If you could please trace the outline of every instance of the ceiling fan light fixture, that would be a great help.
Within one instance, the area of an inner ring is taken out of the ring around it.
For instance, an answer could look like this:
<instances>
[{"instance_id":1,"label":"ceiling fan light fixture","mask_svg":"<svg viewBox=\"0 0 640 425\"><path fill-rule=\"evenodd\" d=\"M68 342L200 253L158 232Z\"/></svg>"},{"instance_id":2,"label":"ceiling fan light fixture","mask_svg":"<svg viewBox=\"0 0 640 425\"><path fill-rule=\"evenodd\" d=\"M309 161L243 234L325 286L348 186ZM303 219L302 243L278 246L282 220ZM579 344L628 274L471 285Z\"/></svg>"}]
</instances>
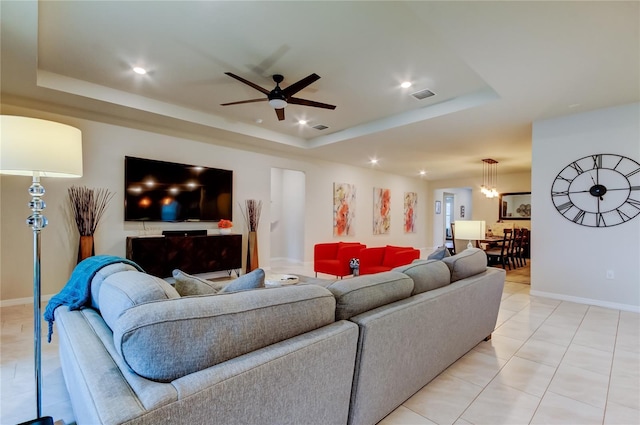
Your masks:
<instances>
[{"instance_id":1,"label":"ceiling fan light fixture","mask_svg":"<svg viewBox=\"0 0 640 425\"><path fill-rule=\"evenodd\" d=\"M269 104L275 109L280 109L284 108L288 105L286 101L287 100L276 98L272 99L269 99Z\"/></svg>"}]
</instances>

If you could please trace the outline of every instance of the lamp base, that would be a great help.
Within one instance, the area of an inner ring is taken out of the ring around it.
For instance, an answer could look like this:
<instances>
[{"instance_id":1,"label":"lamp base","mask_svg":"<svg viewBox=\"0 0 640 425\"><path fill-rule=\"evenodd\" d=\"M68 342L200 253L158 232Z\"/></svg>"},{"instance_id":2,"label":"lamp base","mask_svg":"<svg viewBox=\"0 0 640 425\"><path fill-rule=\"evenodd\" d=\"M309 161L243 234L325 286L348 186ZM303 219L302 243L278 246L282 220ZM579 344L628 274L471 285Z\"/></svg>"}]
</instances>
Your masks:
<instances>
[{"instance_id":1,"label":"lamp base","mask_svg":"<svg viewBox=\"0 0 640 425\"><path fill-rule=\"evenodd\" d=\"M467 249L469 249L473 248L473 246L470 240L467 245Z\"/></svg>"},{"instance_id":2,"label":"lamp base","mask_svg":"<svg viewBox=\"0 0 640 425\"><path fill-rule=\"evenodd\" d=\"M45 416L37 419L32 420L18 424L19 425L54 425L54 423L53 418L49 416Z\"/></svg>"}]
</instances>

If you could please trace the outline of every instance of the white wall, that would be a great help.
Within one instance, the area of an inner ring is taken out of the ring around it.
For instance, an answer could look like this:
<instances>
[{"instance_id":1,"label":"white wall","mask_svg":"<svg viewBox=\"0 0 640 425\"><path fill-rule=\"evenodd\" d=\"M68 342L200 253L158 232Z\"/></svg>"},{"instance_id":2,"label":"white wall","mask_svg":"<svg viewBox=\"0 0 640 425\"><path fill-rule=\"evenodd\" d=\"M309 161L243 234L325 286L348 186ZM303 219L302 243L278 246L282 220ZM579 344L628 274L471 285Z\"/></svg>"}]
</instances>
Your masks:
<instances>
[{"instance_id":1,"label":"white wall","mask_svg":"<svg viewBox=\"0 0 640 425\"><path fill-rule=\"evenodd\" d=\"M75 265L78 237L68 209L67 190L72 184L107 188L116 193L96 234L96 253L125 256L125 237L139 234L143 224L123 221L124 155L234 170L234 232L246 232L239 204L248 199L263 200L263 208L258 235L260 266L268 268L270 257L270 210L271 168L298 170L305 174L304 223L305 221L303 258L305 262L312 262L314 244L334 240L332 233L333 182L355 183L357 189L356 212L356 236L344 239L358 240L370 246L392 244L422 247L426 245L426 212L423 206L433 204L427 200L426 184L423 180L388 174L373 168L369 169L306 159L294 155L278 156L241 150L188 139L22 108L3 104L3 113L54 120L80 128L83 133L83 148L84 176L80 179L43 179L47 206L44 212L51 224L42 232L42 295L56 294L63 287ZM31 231L24 221L30 213L28 207L30 178L3 175L0 179L0 301L32 298L32 246ZM372 236L373 187L391 188L391 234L383 236ZM404 234L402 225L403 195L405 191L418 192L417 234ZM152 223L158 230L206 228L216 232L214 223Z\"/></svg>"},{"instance_id":2,"label":"white wall","mask_svg":"<svg viewBox=\"0 0 640 425\"><path fill-rule=\"evenodd\" d=\"M305 174L299 171L274 168L271 171L271 260L282 259L295 262L304 262L304 257L305 201L306 197L305 188Z\"/></svg>"},{"instance_id":3,"label":"white wall","mask_svg":"<svg viewBox=\"0 0 640 425\"><path fill-rule=\"evenodd\" d=\"M595 228L578 225L561 216L553 205L550 194L551 185L559 172L572 161L588 155L600 153L612 153L626 156L640 163L640 104L632 104L533 123L532 211L532 248L531 294L640 312L640 216L620 225L603 228ZM611 269L616 277L612 280L606 279L606 271ZM640 196L633 194L637 200Z\"/></svg>"}]
</instances>

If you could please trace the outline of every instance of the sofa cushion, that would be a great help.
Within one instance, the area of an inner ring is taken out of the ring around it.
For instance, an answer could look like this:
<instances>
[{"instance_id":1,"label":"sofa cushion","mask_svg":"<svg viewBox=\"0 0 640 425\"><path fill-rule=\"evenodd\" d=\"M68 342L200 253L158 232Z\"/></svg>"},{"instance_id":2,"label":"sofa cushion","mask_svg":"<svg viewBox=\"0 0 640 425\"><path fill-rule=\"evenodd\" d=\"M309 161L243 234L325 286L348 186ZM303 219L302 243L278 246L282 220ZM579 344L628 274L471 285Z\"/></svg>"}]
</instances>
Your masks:
<instances>
[{"instance_id":1,"label":"sofa cushion","mask_svg":"<svg viewBox=\"0 0 640 425\"><path fill-rule=\"evenodd\" d=\"M439 288L450 284L451 278L450 270L444 262L436 260L415 260L413 263L406 265L394 268L393 271L401 272L409 276L414 281L414 287L411 295L417 294Z\"/></svg>"},{"instance_id":2,"label":"sofa cushion","mask_svg":"<svg viewBox=\"0 0 640 425\"><path fill-rule=\"evenodd\" d=\"M165 281L161 279L151 275L136 271L124 271L112 274L105 279L101 285L98 299L102 318L112 330L115 322L124 311L134 306L152 301L169 299L174 298L180 298L178 292L169 284Z\"/></svg>"},{"instance_id":3,"label":"sofa cushion","mask_svg":"<svg viewBox=\"0 0 640 425\"><path fill-rule=\"evenodd\" d=\"M478 248L469 248L456 255L442 259L442 261L449 267L451 274L451 283L486 271L487 263L486 253L482 250Z\"/></svg>"},{"instance_id":4,"label":"sofa cushion","mask_svg":"<svg viewBox=\"0 0 640 425\"><path fill-rule=\"evenodd\" d=\"M429 260L441 260L447 257L451 256L449 250L445 247L447 246L442 246L438 248L426 258Z\"/></svg>"},{"instance_id":5,"label":"sofa cushion","mask_svg":"<svg viewBox=\"0 0 640 425\"><path fill-rule=\"evenodd\" d=\"M115 263L103 267L97 271L93 278L91 282L91 307L94 309L99 311L99 294L100 288L104 280L109 276L115 273L126 271L136 271L137 269L133 266L129 264L123 263Z\"/></svg>"},{"instance_id":6,"label":"sofa cushion","mask_svg":"<svg viewBox=\"0 0 640 425\"><path fill-rule=\"evenodd\" d=\"M176 269L171 273L175 281L175 290L182 296L217 294L221 288L210 281L185 273L180 270Z\"/></svg>"},{"instance_id":7,"label":"sofa cushion","mask_svg":"<svg viewBox=\"0 0 640 425\"><path fill-rule=\"evenodd\" d=\"M264 288L265 274L263 269L259 268L243 275L232 281L219 291L220 294L247 290L260 288Z\"/></svg>"},{"instance_id":8,"label":"sofa cushion","mask_svg":"<svg viewBox=\"0 0 640 425\"><path fill-rule=\"evenodd\" d=\"M318 285L295 285L215 295L172 299L138 305L125 311L117 320L113 329L113 339L117 351L132 370L139 375L155 381L168 382L273 344L333 323L335 311L335 299L328 290Z\"/></svg>"},{"instance_id":9,"label":"sofa cushion","mask_svg":"<svg viewBox=\"0 0 640 425\"><path fill-rule=\"evenodd\" d=\"M357 277L337 281L327 287L336 299L336 307L335 316L336 320L348 319L353 316L396 301L409 297L413 289L414 284L411 278L401 273L390 271Z\"/></svg>"}]
</instances>

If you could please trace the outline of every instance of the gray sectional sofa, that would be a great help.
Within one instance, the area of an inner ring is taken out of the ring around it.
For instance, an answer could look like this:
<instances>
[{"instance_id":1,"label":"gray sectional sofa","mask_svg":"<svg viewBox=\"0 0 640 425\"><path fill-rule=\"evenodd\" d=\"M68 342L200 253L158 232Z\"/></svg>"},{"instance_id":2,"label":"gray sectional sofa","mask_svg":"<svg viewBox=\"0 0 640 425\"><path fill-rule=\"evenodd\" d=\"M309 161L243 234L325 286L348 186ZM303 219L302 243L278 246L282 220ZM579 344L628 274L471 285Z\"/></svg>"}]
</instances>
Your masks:
<instances>
[{"instance_id":1,"label":"gray sectional sofa","mask_svg":"<svg viewBox=\"0 0 640 425\"><path fill-rule=\"evenodd\" d=\"M505 277L505 270L486 268L486 256L481 250L468 250L442 261L420 260L392 271L336 281L313 280L304 284L213 295L180 296L173 287L161 279L140 272L125 264L113 264L101 269L91 281L91 307L71 311L65 305L56 309L55 315L62 368L78 425L94 424L375 424L491 333L495 325Z\"/></svg>"}]
</instances>

